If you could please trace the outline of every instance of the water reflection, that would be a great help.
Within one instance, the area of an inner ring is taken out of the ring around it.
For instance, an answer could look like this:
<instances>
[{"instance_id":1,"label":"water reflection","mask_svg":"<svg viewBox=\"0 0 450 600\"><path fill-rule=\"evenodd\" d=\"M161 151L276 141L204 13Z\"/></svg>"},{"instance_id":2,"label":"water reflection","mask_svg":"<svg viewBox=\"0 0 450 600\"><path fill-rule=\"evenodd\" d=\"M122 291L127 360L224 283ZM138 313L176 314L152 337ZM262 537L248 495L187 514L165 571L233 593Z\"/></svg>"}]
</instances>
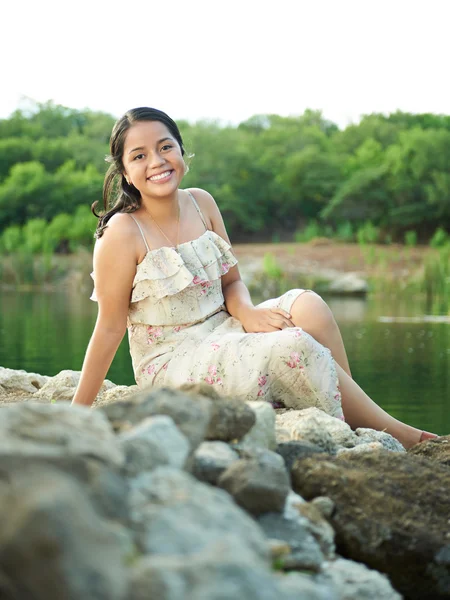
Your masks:
<instances>
[{"instance_id":1,"label":"water reflection","mask_svg":"<svg viewBox=\"0 0 450 600\"><path fill-rule=\"evenodd\" d=\"M446 322L423 320L424 308L411 301L402 307L399 302L373 298L366 300L359 298L336 298L326 298L341 328L354 378L373 399L395 416L418 427L441 433L450 433L450 325ZM85 295L62 293L28 293L4 292L0 295L0 364L7 367L53 375L65 369L80 370L84 356L96 319L97 305ZM126 337L119 348L108 375L114 383L128 385L134 383Z\"/></svg>"}]
</instances>

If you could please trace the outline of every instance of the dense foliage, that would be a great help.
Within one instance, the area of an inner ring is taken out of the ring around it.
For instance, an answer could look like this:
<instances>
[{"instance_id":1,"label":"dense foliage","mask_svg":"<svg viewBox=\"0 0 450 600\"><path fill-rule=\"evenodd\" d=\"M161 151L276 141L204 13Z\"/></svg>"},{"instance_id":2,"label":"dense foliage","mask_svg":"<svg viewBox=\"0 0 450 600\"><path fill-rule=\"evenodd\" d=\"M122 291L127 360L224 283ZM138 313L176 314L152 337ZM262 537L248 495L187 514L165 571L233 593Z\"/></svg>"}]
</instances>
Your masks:
<instances>
[{"instance_id":1,"label":"dense foliage","mask_svg":"<svg viewBox=\"0 0 450 600\"><path fill-rule=\"evenodd\" d=\"M235 240L288 238L300 239L306 224L321 231L332 231L344 239L350 239L358 230L378 232L375 241L398 238L403 242L405 231L415 231L418 240L428 240L439 227L445 237L450 228L450 116L427 114L416 115L399 112L390 115L372 114L341 130L318 111L309 110L299 117L257 115L235 127L223 126L215 122L179 123L188 152L195 153L184 186L203 187L213 194L222 210L230 233ZM88 215L88 206L100 199L109 137L114 120L112 116L87 110L75 110L49 103L35 105L30 110L18 109L7 119L0 120L0 228L4 249L12 248L25 238L50 250L62 240L55 232L66 231L67 248L88 239L95 228L95 218Z\"/></svg>"}]
</instances>

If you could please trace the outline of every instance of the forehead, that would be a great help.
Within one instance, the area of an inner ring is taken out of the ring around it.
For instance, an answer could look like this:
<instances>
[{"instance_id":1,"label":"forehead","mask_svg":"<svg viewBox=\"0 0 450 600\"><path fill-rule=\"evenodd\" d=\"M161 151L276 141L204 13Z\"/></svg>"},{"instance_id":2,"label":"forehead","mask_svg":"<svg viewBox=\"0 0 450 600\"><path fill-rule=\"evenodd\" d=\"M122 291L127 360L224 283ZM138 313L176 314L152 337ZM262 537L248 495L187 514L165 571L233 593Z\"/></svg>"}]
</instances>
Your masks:
<instances>
[{"instance_id":1,"label":"forehead","mask_svg":"<svg viewBox=\"0 0 450 600\"><path fill-rule=\"evenodd\" d=\"M173 139L173 136L166 126L162 123L158 121L139 121L141 122L134 123L127 132L126 135L124 147L124 154L134 147L147 146L154 146L160 139L169 137Z\"/></svg>"}]
</instances>

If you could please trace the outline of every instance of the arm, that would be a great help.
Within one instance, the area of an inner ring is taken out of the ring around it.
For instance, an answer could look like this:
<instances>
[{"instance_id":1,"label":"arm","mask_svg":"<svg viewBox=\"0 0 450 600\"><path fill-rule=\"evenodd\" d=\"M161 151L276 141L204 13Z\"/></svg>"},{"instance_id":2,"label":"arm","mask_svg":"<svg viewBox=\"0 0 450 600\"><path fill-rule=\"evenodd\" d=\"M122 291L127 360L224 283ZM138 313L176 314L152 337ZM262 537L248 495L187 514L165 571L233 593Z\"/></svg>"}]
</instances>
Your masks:
<instances>
[{"instance_id":1,"label":"arm","mask_svg":"<svg viewBox=\"0 0 450 600\"><path fill-rule=\"evenodd\" d=\"M286 311L277 308L271 309L254 307L247 287L241 278L237 265L230 269L228 273L222 277L222 289L227 309L230 314L241 322L246 332L267 332L295 326L290 319L290 315ZM197 188L191 189L205 217L209 220L212 230L224 239L231 245L222 216L213 198L208 192Z\"/></svg>"},{"instance_id":2,"label":"arm","mask_svg":"<svg viewBox=\"0 0 450 600\"><path fill-rule=\"evenodd\" d=\"M120 343L126 331L128 310L133 280L135 275L137 259L136 237L132 220L126 214L116 214L111 219L103 235L96 243L94 250L94 263L95 285L98 302L98 315L94 330L89 343L82 368L81 377L71 404L89 405L93 403L104 380Z\"/></svg>"}]
</instances>

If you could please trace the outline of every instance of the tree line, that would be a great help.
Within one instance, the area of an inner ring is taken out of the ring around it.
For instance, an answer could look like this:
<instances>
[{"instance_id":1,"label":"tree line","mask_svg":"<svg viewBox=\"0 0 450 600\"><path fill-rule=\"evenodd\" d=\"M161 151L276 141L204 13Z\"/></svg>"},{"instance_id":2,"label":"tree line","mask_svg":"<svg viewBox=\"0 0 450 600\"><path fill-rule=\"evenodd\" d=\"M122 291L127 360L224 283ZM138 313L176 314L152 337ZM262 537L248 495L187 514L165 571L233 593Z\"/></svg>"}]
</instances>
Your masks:
<instances>
[{"instance_id":1,"label":"tree line","mask_svg":"<svg viewBox=\"0 0 450 600\"><path fill-rule=\"evenodd\" d=\"M342 129L324 117L320 111L308 110L299 116L256 115L236 126L224 126L214 121L178 122L188 154L194 154L183 187L202 187L211 192L222 210L230 235L238 241L253 240L290 239L312 222L330 232L339 228L354 232L370 223L380 235L390 239L401 238L406 231L414 230L420 240L428 240L437 229L450 231L450 116L430 114L411 114L398 111L389 115L373 114L363 116L359 122ZM102 182L107 167L108 141L115 118L107 113L72 109L48 102L38 103L26 110L18 108L9 118L0 120L0 233L13 226L22 228L28 221L39 219L42 227L61 214L81 217L95 229L95 220L89 221L85 210L96 200L101 201Z\"/></svg>"}]
</instances>

